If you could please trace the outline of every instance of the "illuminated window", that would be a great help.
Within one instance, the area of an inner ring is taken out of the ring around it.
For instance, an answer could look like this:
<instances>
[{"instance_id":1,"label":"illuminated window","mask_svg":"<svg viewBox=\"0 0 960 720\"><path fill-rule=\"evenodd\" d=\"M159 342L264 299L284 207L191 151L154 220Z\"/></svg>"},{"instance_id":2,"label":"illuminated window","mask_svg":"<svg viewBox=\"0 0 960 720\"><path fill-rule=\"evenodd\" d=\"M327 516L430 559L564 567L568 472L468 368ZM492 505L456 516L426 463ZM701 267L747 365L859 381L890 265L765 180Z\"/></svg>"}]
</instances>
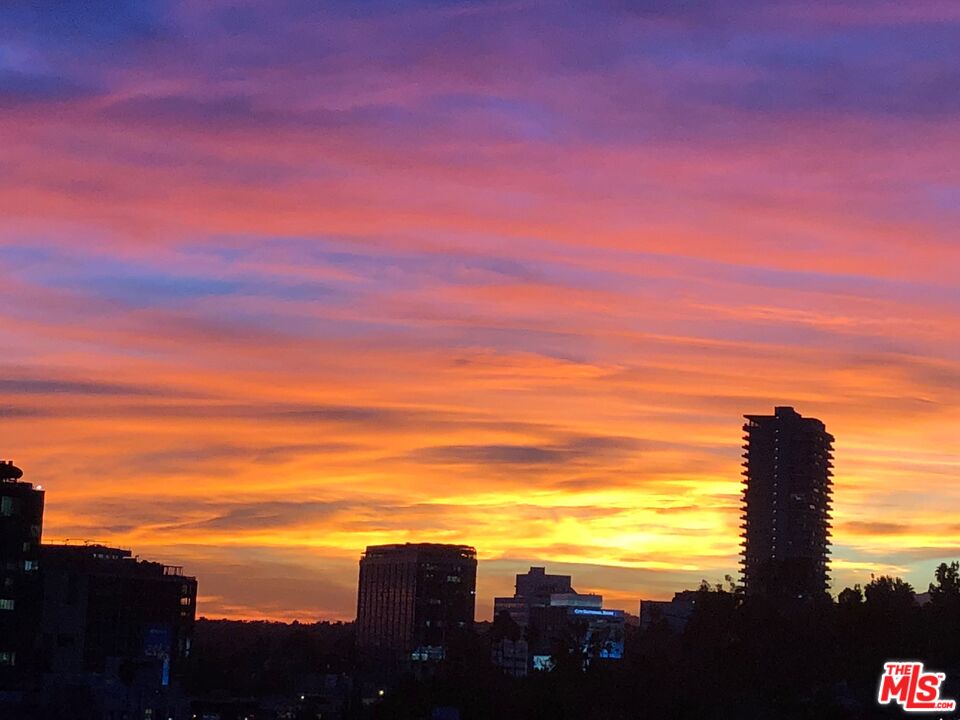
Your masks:
<instances>
[{"instance_id":1,"label":"illuminated window","mask_svg":"<svg viewBox=\"0 0 960 720\"><path fill-rule=\"evenodd\" d=\"M191 605L191 598L189 597L183 597L179 600L182 606L187 606Z\"/></svg>"},{"instance_id":2,"label":"illuminated window","mask_svg":"<svg viewBox=\"0 0 960 720\"><path fill-rule=\"evenodd\" d=\"M11 666L15 665L15 652L9 651L0 651L0 666Z\"/></svg>"},{"instance_id":3,"label":"illuminated window","mask_svg":"<svg viewBox=\"0 0 960 720\"><path fill-rule=\"evenodd\" d=\"M14 610L15 606L15 601L12 599L8 599L0 598L0 610Z\"/></svg>"},{"instance_id":4,"label":"illuminated window","mask_svg":"<svg viewBox=\"0 0 960 720\"><path fill-rule=\"evenodd\" d=\"M2 496L0 499L0 515L5 516L9 516L13 515L13 498L6 496Z\"/></svg>"}]
</instances>

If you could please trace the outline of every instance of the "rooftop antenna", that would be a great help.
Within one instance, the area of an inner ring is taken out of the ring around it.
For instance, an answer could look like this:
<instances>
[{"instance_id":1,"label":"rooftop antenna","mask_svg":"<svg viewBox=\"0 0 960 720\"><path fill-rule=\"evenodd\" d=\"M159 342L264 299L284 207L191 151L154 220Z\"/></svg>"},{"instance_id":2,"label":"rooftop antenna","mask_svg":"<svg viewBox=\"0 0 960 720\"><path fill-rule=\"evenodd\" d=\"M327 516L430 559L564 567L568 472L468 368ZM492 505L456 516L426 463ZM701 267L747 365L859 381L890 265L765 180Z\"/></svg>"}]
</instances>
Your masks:
<instances>
[{"instance_id":1,"label":"rooftop antenna","mask_svg":"<svg viewBox=\"0 0 960 720\"><path fill-rule=\"evenodd\" d=\"M11 460L0 460L0 482L15 482L23 476L23 472L19 467L15 466Z\"/></svg>"}]
</instances>

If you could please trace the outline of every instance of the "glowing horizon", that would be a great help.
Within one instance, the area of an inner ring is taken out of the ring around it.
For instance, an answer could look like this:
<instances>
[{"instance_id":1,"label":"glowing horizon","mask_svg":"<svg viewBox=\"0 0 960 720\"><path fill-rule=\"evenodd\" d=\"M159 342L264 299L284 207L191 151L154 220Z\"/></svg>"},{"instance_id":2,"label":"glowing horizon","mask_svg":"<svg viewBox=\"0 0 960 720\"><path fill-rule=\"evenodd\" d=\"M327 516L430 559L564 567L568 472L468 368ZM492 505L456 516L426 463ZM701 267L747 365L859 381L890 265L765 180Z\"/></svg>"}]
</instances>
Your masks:
<instances>
[{"instance_id":1,"label":"glowing horizon","mask_svg":"<svg viewBox=\"0 0 960 720\"><path fill-rule=\"evenodd\" d=\"M705 3L698 13L672 3L374 3L317 7L296 2L104 2L54 9L13 2L0 7L0 297L0 450L47 490L44 540L87 539L125 547L199 576L199 614L208 616L353 619L359 553L369 544L414 541L470 543L479 551L478 619L489 619L493 595L511 594L514 575L534 565L573 575L574 586L635 614L640 598L661 598L738 571L741 417L786 405L823 421L835 438L833 592L878 573L897 573L924 591L936 563L960 557L950 508L960 499L960 273L958 147L960 73L948 48L960 38L960 12L950 3Z\"/></svg>"}]
</instances>

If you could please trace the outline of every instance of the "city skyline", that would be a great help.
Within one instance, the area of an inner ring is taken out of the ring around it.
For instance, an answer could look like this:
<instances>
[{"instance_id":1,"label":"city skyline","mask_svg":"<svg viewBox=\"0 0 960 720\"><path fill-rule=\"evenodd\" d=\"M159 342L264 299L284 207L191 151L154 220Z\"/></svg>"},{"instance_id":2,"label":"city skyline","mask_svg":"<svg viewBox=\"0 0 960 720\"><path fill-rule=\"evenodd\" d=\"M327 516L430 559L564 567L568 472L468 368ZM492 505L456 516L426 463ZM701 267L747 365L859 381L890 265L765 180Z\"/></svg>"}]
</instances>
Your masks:
<instances>
[{"instance_id":1,"label":"city skyline","mask_svg":"<svg viewBox=\"0 0 960 720\"><path fill-rule=\"evenodd\" d=\"M44 541L91 540L183 565L201 579L198 615L282 619L354 619L358 559L366 546L405 542L468 543L479 552L477 619L490 618L494 596L511 596L514 576L532 566L575 577L578 592L603 594L605 605L637 613L637 602L736 574L739 560L741 417L785 404L824 422L835 437L832 593L881 573L902 576L922 590L936 565L957 557L960 388L956 143L958 73L948 48L960 35L957 9L925 0L870 8L724 3L722 12L692 12L683 4L537 6L525 3L310 8L305 3L83 3L62 12L13 1L0 8L0 342L0 450L46 490Z\"/></svg>"},{"instance_id":2,"label":"city skyline","mask_svg":"<svg viewBox=\"0 0 960 720\"><path fill-rule=\"evenodd\" d=\"M817 502L819 508L811 515L819 517L821 513L828 513L815 526L823 522L827 523L820 532L807 525L808 520L800 521L800 516L787 522L794 512L787 507L783 508L781 537L782 551L799 541L796 559L803 563L815 561L820 556L827 565L808 577L807 570L792 566L787 575L792 575L800 569L800 575L795 576L793 581L797 588L805 588L804 593L795 597L810 599L816 596L816 587L825 582L828 593L836 596L844 587L832 579L830 554L832 545L829 519L833 516L829 498L832 493L831 483L832 453L833 436L827 433L822 422L816 418L804 417L788 406L776 406L773 415L746 414L742 417L747 421L740 430L745 433L741 439L745 444L741 446L743 462L742 480L743 484L739 519L747 524L740 524L737 539L740 543L741 568L732 575L724 575L724 583L734 582L744 588L748 594L757 593L760 587L766 588L758 593L765 595L772 592L780 597L789 584L780 574L784 569L773 571L773 577L779 578L771 583L771 579L763 576L764 583L757 583L758 576L750 584L749 575L744 573L744 568L753 566L755 571L776 557L776 508L776 500L768 507L771 498L780 497L782 505L789 505L798 500ZM371 550L384 550L394 548L442 547L454 551L467 550L476 558L476 549L466 545L421 543L414 538L403 543L364 547L360 554L360 583L356 595L358 604L363 594L363 570L364 562ZM359 621L360 613L354 613L352 617L348 614L341 616L330 616L314 618L277 618L263 615L251 616L234 616L234 619L301 620L328 620ZM619 610L631 612L638 607L642 599L635 593L631 596L629 589L619 601ZM693 590L692 581L688 586L667 588L660 591L656 597L643 596L642 600L665 599L660 597L663 593L680 593ZM786 493L782 498L775 491L777 481L793 477L803 477L799 485L788 484L782 492ZM759 504L757 500L749 501L751 485L757 487L753 494L761 490L766 493L772 490L774 494ZM23 471L7 459L4 466L9 468L13 477L23 478ZM806 549L808 540L801 540L803 533L812 531L815 544ZM490 598L490 620L495 616L495 602L500 602L502 598ZM585 593L579 593L583 597L599 597L599 589L591 588ZM100 547L100 540L83 540L83 546ZM552 567L579 567L583 569L582 565L553 562ZM42 485L33 485L34 491L41 497L46 493ZM757 526L751 545L750 517ZM822 498L823 506L811 493L820 493L826 491L826 495ZM752 556L743 549L754 547L754 561L744 561ZM813 548L824 542L825 554L821 554ZM806 430L795 436L794 423ZM769 534L771 528L761 529L772 521L772 539ZM776 471L779 456L783 469ZM794 490L802 490L802 495L792 496ZM799 521L804 524L791 529L793 523ZM531 567L530 572L537 570L543 572L544 568ZM539 562L551 562L545 558L540 558ZM805 531L797 534L801 527L806 527ZM823 488L813 489L822 482ZM882 573L870 573L871 578ZM705 576L699 582L709 581ZM551 579L563 576L551 575ZM808 484L813 477L813 486ZM68 540L59 542L70 544ZM764 572L772 572L768 567ZM483 607L483 616L487 614Z\"/></svg>"}]
</instances>

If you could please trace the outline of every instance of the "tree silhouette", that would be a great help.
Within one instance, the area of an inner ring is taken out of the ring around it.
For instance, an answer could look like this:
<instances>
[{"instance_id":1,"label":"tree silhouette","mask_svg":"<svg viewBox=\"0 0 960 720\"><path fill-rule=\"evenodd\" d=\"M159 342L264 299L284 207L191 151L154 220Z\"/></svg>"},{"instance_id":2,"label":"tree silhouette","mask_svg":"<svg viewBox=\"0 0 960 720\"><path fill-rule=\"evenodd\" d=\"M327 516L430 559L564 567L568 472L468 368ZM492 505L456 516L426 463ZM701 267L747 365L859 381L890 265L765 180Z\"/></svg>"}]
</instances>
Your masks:
<instances>
[{"instance_id":1,"label":"tree silhouette","mask_svg":"<svg viewBox=\"0 0 960 720\"><path fill-rule=\"evenodd\" d=\"M960 599L960 562L954 561L949 564L943 562L935 569L935 577L936 583L929 584L929 590L931 601L936 606L952 606L957 604Z\"/></svg>"},{"instance_id":2,"label":"tree silhouette","mask_svg":"<svg viewBox=\"0 0 960 720\"><path fill-rule=\"evenodd\" d=\"M864 602L864 596L863 591L860 585L856 584L853 588L846 588L838 594L838 604L841 606L858 606Z\"/></svg>"},{"instance_id":3,"label":"tree silhouette","mask_svg":"<svg viewBox=\"0 0 960 720\"><path fill-rule=\"evenodd\" d=\"M915 592L913 587L901 578L888 576L874 577L864 590L867 606L887 610L893 610L911 607L915 601Z\"/></svg>"}]
</instances>

